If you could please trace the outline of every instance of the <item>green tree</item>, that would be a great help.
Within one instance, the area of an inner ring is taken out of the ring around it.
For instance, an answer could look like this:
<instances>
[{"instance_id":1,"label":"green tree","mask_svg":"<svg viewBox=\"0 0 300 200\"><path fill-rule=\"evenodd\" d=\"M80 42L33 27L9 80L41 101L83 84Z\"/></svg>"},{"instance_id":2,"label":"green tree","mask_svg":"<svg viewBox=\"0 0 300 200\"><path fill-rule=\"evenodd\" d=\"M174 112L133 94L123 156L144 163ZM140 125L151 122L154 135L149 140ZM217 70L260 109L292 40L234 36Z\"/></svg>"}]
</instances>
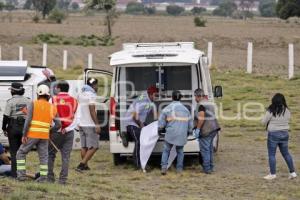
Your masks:
<instances>
[{"instance_id":1,"label":"green tree","mask_svg":"<svg viewBox=\"0 0 300 200\"><path fill-rule=\"evenodd\" d=\"M233 2L235 1L230 0L226 0L224 1L213 11L213 15L229 17L229 16L233 16L232 15L237 9L237 5Z\"/></svg>"},{"instance_id":2,"label":"green tree","mask_svg":"<svg viewBox=\"0 0 300 200\"><path fill-rule=\"evenodd\" d=\"M28 10L30 10L32 7L32 0L26 0L25 5L24 3L23 9Z\"/></svg>"},{"instance_id":3,"label":"green tree","mask_svg":"<svg viewBox=\"0 0 300 200\"><path fill-rule=\"evenodd\" d=\"M259 9L261 16L266 17L272 17L276 16L276 4L274 0L267 0L260 2L259 7Z\"/></svg>"},{"instance_id":4,"label":"green tree","mask_svg":"<svg viewBox=\"0 0 300 200\"><path fill-rule=\"evenodd\" d=\"M58 8L64 10L68 10L69 6L70 6L71 0L58 0L57 5Z\"/></svg>"},{"instance_id":5,"label":"green tree","mask_svg":"<svg viewBox=\"0 0 300 200\"><path fill-rule=\"evenodd\" d=\"M276 7L276 12L278 16L282 19L288 19L289 17L293 17L295 16L300 17L300 0L279 0Z\"/></svg>"},{"instance_id":6,"label":"green tree","mask_svg":"<svg viewBox=\"0 0 300 200\"><path fill-rule=\"evenodd\" d=\"M170 5L166 7L166 10L169 15L177 16L184 12L185 11L184 7L183 7L176 5Z\"/></svg>"},{"instance_id":7,"label":"green tree","mask_svg":"<svg viewBox=\"0 0 300 200\"><path fill-rule=\"evenodd\" d=\"M5 6L3 2L0 2L0 11L2 11L3 10Z\"/></svg>"},{"instance_id":8,"label":"green tree","mask_svg":"<svg viewBox=\"0 0 300 200\"><path fill-rule=\"evenodd\" d=\"M79 4L77 2L73 2L71 5L72 9L75 10L79 10Z\"/></svg>"},{"instance_id":9,"label":"green tree","mask_svg":"<svg viewBox=\"0 0 300 200\"><path fill-rule=\"evenodd\" d=\"M200 7L193 7L193 9L191 11L193 15L199 15L203 13L204 12L206 12L206 8Z\"/></svg>"},{"instance_id":10,"label":"green tree","mask_svg":"<svg viewBox=\"0 0 300 200\"><path fill-rule=\"evenodd\" d=\"M125 12L129 14L141 14L145 13L145 8L143 4L138 2L129 2L126 7L126 11Z\"/></svg>"},{"instance_id":11,"label":"green tree","mask_svg":"<svg viewBox=\"0 0 300 200\"><path fill-rule=\"evenodd\" d=\"M32 3L35 9L38 11L42 13L43 19L45 19L48 14L49 16L49 13L53 10L56 5L56 0L32 0Z\"/></svg>"},{"instance_id":12,"label":"green tree","mask_svg":"<svg viewBox=\"0 0 300 200\"><path fill-rule=\"evenodd\" d=\"M63 23L62 22L66 17L65 13L61 10L60 10L57 8L54 9L50 12L48 20L49 19L51 21L53 21L59 24Z\"/></svg>"},{"instance_id":13,"label":"green tree","mask_svg":"<svg viewBox=\"0 0 300 200\"><path fill-rule=\"evenodd\" d=\"M115 6L116 6L116 0L86 0L87 6L88 9L92 9L100 11L102 11L104 10L106 14L106 18L105 16L106 21L108 36L111 37L112 35L112 26L114 21L113 20L118 17Z\"/></svg>"}]
</instances>

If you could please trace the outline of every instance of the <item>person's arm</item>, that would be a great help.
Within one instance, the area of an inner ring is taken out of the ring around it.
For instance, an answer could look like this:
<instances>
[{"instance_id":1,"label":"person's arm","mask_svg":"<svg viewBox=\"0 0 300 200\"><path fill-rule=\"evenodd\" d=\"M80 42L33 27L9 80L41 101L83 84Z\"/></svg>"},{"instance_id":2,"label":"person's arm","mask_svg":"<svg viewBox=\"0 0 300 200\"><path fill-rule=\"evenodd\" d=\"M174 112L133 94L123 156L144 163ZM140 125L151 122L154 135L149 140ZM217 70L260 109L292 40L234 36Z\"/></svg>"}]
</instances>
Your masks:
<instances>
[{"instance_id":1,"label":"person's arm","mask_svg":"<svg viewBox=\"0 0 300 200\"><path fill-rule=\"evenodd\" d=\"M262 121L261 121L263 125L267 125L269 122L272 116L272 114L268 111L267 111L262 119Z\"/></svg>"},{"instance_id":2,"label":"person's arm","mask_svg":"<svg viewBox=\"0 0 300 200\"><path fill-rule=\"evenodd\" d=\"M138 113L136 112L132 112L132 117L135 123L141 128L143 128L144 124L139 120Z\"/></svg>"},{"instance_id":3,"label":"person's arm","mask_svg":"<svg viewBox=\"0 0 300 200\"><path fill-rule=\"evenodd\" d=\"M76 111L74 118L71 124L63 130L61 131L66 132L68 132L74 130L78 125L79 120L78 119L78 111Z\"/></svg>"},{"instance_id":4,"label":"person's arm","mask_svg":"<svg viewBox=\"0 0 300 200\"><path fill-rule=\"evenodd\" d=\"M97 117L96 109L96 105L94 104L90 104L89 107L90 114L92 119L96 126L96 133L99 134L100 134L101 130Z\"/></svg>"},{"instance_id":5,"label":"person's arm","mask_svg":"<svg viewBox=\"0 0 300 200\"><path fill-rule=\"evenodd\" d=\"M23 132L23 136L25 137L27 136L27 132L28 132L30 124L32 120L33 112L33 102L31 102L28 106L26 118L24 125Z\"/></svg>"},{"instance_id":6,"label":"person's arm","mask_svg":"<svg viewBox=\"0 0 300 200\"><path fill-rule=\"evenodd\" d=\"M166 127L167 123L167 114L165 109L163 110L162 111L159 117L158 122L158 127L162 129Z\"/></svg>"},{"instance_id":7,"label":"person's arm","mask_svg":"<svg viewBox=\"0 0 300 200\"><path fill-rule=\"evenodd\" d=\"M10 119L7 115L3 115L2 125L2 129L5 133L7 131L7 127L9 123Z\"/></svg>"},{"instance_id":8,"label":"person's arm","mask_svg":"<svg viewBox=\"0 0 300 200\"><path fill-rule=\"evenodd\" d=\"M8 101L5 108L3 115L2 125L2 129L5 133L7 131L7 127L8 127L11 114L12 109L12 105L11 105L10 101Z\"/></svg>"},{"instance_id":9,"label":"person's arm","mask_svg":"<svg viewBox=\"0 0 300 200\"><path fill-rule=\"evenodd\" d=\"M205 112L204 111L200 111L198 114L197 129L201 129L202 125L203 127L205 116Z\"/></svg>"},{"instance_id":10,"label":"person's arm","mask_svg":"<svg viewBox=\"0 0 300 200\"><path fill-rule=\"evenodd\" d=\"M54 125L51 129L51 131L56 132L60 129L61 129L62 126L61 123L58 113L57 113L54 119L53 118Z\"/></svg>"},{"instance_id":11,"label":"person's arm","mask_svg":"<svg viewBox=\"0 0 300 200\"><path fill-rule=\"evenodd\" d=\"M188 132L191 133L192 133L194 127L193 126L193 120L191 116L190 117L188 123Z\"/></svg>"}]
</instances>

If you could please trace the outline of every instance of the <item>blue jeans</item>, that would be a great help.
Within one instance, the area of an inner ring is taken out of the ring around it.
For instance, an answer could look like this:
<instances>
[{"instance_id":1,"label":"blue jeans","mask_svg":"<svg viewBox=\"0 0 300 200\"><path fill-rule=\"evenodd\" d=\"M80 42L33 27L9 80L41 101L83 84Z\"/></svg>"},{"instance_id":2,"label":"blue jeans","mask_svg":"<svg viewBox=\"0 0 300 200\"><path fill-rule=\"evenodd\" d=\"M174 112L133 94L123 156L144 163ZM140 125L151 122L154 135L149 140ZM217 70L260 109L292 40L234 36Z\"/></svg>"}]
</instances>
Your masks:
<instances>
[{"instance_id":1,"label":"blue jeans","mask_svg":"<svg viewBox=\"0 0 300 200\"><path fill-rule=\"evenodd\" d=\"M272 132L269 132L268 135L268 139L267 143L268 149L269 161L270 173L272 174L276 174L276 154L277 146L279 147L280 151L288 166L290 173L294 172L295 171L294 169L293 160L288 150L288 144L289 136L287 131L276 131Z\"/></svg>"},{"instance_id":2,"label":"blue jeans","mask_svg":"<svg viewBox=\"0 0 300 200\"><path fill-rule=\"evenodd\" d=\"M203 161L202 167L203 167L204 172L210 172L212 171L214 166L213 161L213 140L216 135L218 132L216 131L205 137L200 136L199 141L199 146Z\"/></svg>"},{"instance_id":3,"label":"blue jeans","mask_svg":"<svg viewBox=\"0 0 300 200\"><path fill-rule=\"evenodd\" d=\"M6 175L9 175L11 171L11 165L10 165L2 164L4 165L0 165L0 175L4 175L2 174Z\"/></svg>"},{"instance_id":4,"label":"blue jeans","mask_svg":"<svg viewBox=\"0 0 300 200\"><path fill-rule=\"evenodd\" d=\"M168 144L170 143L166 142L164 144L162 157L161 161L161 165L162 169L167 169L169 156L171 148L173 147L173 144ZM176 167L177 171L181 171L183 170L184 154L183 150L183 146L176 146L177 158L177 163Z\"/></svg>"}]
</instances>

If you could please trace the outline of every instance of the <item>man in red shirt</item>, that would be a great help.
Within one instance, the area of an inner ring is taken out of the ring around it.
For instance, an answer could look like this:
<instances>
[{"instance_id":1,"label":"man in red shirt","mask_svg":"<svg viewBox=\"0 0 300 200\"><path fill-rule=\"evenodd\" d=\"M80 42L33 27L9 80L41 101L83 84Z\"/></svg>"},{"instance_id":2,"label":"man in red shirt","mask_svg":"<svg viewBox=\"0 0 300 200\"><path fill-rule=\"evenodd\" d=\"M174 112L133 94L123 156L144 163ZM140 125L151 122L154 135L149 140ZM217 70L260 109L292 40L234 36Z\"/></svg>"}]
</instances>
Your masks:
<instances>
[{"instance_id":1,"label":"man in red shirt","mask_svg":"<svg viewBox=\"0 0 300 200\"><path fill-rule=\"evenodd\" d=\"M53 105L56 105L58 115L61 122L62 127L59 131L51 133L50 138L54 145L49 143L49 149L48 172L48 179L51 183L55 181L55 176L53 171L55 158L57 152L57 148L60 150L62 159L62 165L60 174L59 179L59 184L66 184L68 174L69 160L73 145L74 131L73 129L75 128L73 121L74 121L75 115L77 108L77 104L78 106L77 100L68 94L69 88L69 84L65 81L59 81L56 87L57 95L52 97Z\"/></svg>"}]
</instances>

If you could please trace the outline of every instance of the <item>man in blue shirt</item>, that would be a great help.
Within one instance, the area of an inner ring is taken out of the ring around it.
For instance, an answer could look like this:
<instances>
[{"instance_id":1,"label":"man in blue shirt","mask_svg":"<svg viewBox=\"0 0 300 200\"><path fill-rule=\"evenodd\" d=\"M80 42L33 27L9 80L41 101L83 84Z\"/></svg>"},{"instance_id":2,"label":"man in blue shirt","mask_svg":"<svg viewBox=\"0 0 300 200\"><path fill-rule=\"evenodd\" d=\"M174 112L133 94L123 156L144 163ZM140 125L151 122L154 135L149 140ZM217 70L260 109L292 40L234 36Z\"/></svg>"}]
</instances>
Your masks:
<instances>
[{"instance_id":1,"label":"man in blue shirt","mask_svg":"<svg viewBox=\"0 0 300 200\"><path fill-rule=\"evenodd\" d=\"M141 130L144 126L146 121L147 116L153 111L154 106L153 102L158 91L156 87L152 86L147 89L147 93L142 94L138 98L134 100L125 114L125 123L127 131L127 132L135 142L135 145L133 155L134 161L137 168L138 170L140 167L140 136ZM126 137L122 132L121 136L124 146L128 145Z\"/></svg>"},{"instance_id":2,"label":"man in blue shirt","mask_svg":"<svg viewBox=\"0 0 300 200\"><path fill-rule=\"evenodd\" d=\"M184 146L187 142L188 133L192 131L193 125L193 121L192 121L190 112L180 101L182 97L180 91L174 91L172 94L172 100L174 101L165 108L164 108L159 118L158 127L159 125L159 132L164 129L166 130L164 147L161 162L161 174L166 175L167 168L168 164L168 160L171 148L176 145L177 157L177 163L176 168L178 173L182 172L183 168L184 154L183 150Z\"/></svg>"}]
</instances>

